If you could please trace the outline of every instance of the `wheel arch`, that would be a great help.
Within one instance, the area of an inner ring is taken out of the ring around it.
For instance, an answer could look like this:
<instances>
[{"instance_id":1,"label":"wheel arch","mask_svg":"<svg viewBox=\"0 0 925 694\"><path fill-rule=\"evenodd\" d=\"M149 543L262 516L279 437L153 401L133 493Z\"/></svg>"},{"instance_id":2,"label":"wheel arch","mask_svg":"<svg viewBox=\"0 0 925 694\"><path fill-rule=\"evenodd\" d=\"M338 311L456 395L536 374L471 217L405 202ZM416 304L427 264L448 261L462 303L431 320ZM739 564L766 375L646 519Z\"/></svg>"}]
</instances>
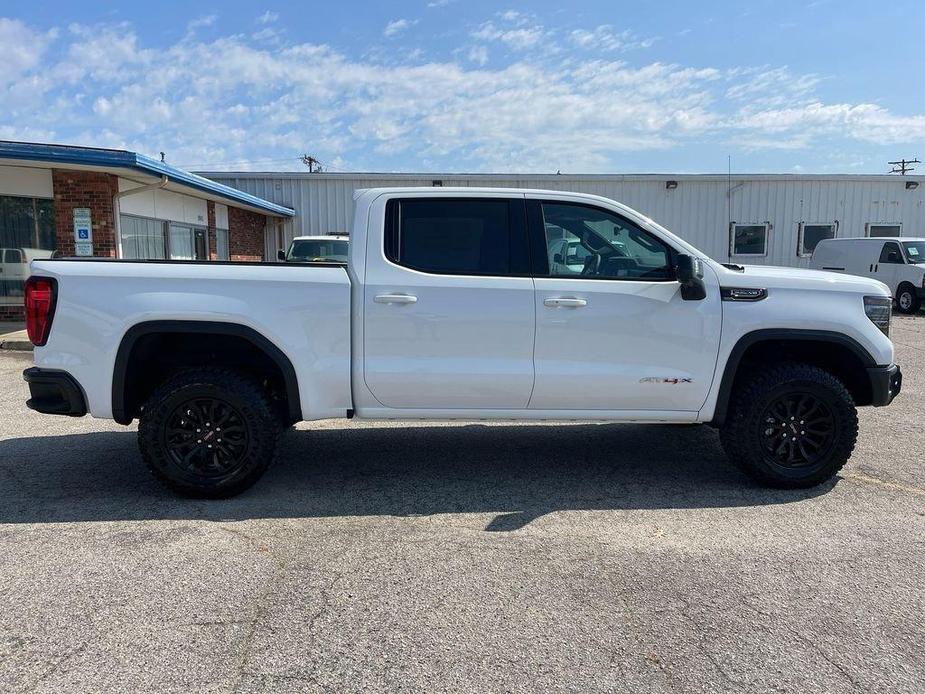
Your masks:
<instances>
[{"instance_id":1,"label":"wheel arch","mask_svg":"<svg viewBox=\"0 0 925 694\"><path fill-rule=\"evenodd\" d=\"M302 413L297 374L291 361L277 345L253 328L238 323L211 321L181 320L154 320L135 324L125 332L118 348L113 370L112 385L112 414L115 421L121 424L129 424L135 417L129 390L131 380L129 372L134 351L141 339L159 335L194 336L199 337L211 335L242 340L264 355L278 369L286 399L286 411L291 421L301 421Z\"/></svg>"},{"instance_id":2,"label":"wheel arch","mask_svg":"<svg viewBox=\"0 0 925 694\"><path fill-rule=\"evenodd\" d=\"M738 376L748 372L749 358L773 350L773 361L807 358L808 363L814 363L842 378L858 405L870 404L873 396L866 368L877 366L876 360L861 344L849 336L838 332L804 329L762 329L747 333L740 338L732 349L726 362L720 384L711 424L718 427L725 422L730 399ZM821 347L832 362L819 361L818 354Z\"/></svg>"}]
</instances>

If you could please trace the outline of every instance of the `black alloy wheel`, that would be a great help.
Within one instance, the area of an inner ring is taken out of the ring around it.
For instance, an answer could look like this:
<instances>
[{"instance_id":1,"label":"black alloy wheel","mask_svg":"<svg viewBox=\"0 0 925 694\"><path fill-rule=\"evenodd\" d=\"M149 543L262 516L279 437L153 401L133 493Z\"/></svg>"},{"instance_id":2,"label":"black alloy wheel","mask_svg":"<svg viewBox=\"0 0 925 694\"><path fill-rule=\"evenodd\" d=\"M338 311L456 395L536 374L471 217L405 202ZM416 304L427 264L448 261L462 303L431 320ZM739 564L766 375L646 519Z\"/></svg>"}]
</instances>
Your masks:
<instances>
[{"instance_id":1,"label":"black alloy wheel","mask_svg":"<svg viewBox=\"0 0 925 694\"><path fill-rule=\"evenodd\" d=\"M762 417L766 425L763 437L765 452L773 462L786 467L814 466L830 452L837 434L836 419L826 403L809 393L789 393L772 402L766 409Z\"/></svg>"},{"instance_id":2,"label":"black alloy wheel","mask_svg":"<svg viewBox=\"0 0 925 694\"><path fill-rule=\"evenodd\" d=\"M173 464L203 477L217 477L225 475L240 463L248 452L250 438L247 424L240 413L230 403L214 398L195 398L179 405L169 417L164 432L164 445Z\"/></svg>"}]
</instances>

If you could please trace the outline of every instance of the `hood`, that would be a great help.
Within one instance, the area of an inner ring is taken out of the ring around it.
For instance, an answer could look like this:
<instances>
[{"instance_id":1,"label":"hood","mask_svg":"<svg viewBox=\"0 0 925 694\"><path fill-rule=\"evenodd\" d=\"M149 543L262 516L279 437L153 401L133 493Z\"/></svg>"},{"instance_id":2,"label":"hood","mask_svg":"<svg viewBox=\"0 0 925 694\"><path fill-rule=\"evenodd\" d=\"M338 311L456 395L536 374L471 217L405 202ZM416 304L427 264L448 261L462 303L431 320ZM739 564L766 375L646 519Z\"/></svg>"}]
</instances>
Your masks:
<instances>
[{"instance_id":1,"label":"hood","mask_svg":"<svg viewBox=\"0 0 925 694\"><path fill-rule=\"evenodd\" d=\"M752 287L798 289L829 291L845 291L862 294L890 296L891 292L886 284L874 279L841 273L797 268L771 266L745 265L743 271L732 270L720 265L720 284L725 287Z\"/></svg>"}]
</instances>

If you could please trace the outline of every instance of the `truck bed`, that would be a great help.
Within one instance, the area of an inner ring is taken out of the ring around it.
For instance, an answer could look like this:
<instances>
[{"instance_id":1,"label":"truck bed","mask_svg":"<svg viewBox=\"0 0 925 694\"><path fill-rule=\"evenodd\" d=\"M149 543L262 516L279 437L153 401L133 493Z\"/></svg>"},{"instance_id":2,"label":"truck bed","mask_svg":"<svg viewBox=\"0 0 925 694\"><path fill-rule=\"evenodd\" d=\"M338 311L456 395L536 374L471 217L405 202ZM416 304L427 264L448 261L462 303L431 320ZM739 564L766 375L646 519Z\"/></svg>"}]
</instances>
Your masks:
<instances>
[{"instance_id":1,"label":"truck bed","mask_svg":"<svg viewBox=\"0 0 925 694\"><path fill-rule=\"evenodd\" d=\"M123 336L134 326L148 322L191 321L228 323L252 329L272 342L284 353L296 370L303 419L315 419L345 415L350 406L350 281L343 263L290 264L201 261L141 261L90 258L33 261L32 272L57 279L58 298L53 325L46 346L35 348L35 366L69 371L83 387L93 417L113 417L112 373Z\"/></svg>"}]
</instances>

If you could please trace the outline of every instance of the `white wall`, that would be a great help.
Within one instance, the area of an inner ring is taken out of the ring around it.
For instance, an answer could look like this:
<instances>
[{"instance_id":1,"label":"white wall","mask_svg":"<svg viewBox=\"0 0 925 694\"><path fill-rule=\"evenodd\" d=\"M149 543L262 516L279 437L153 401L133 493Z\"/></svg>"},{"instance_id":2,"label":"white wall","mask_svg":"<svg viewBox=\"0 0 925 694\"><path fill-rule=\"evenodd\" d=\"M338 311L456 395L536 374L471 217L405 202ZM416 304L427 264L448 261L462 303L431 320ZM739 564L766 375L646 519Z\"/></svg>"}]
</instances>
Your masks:
<instances>
[{"instance_id":1,"label":"white wall","mask_svg":"<svg viewBox=\"0 0 925 694\"><path fill-rule=\"evenodd\" d=\"M6 195L53 199L52 170L46 169L0 165L0 195Z\"/></svg>"},{"instance_id":2,"label":"white wall","mask_svg":"<svg viewBox=\"0 0 925 694\"><path fill-rule=\"evenodd\" d=\"M166 190L148 190L124 197L119 200L120 213L154 218L162 220L180 222L200 226L207 226L207 201L202 199ZM136 182L120 178L119 183L120 192L140 186ZM225 214L227 219L227 208Z\"/></svg>"}]
</instances>

